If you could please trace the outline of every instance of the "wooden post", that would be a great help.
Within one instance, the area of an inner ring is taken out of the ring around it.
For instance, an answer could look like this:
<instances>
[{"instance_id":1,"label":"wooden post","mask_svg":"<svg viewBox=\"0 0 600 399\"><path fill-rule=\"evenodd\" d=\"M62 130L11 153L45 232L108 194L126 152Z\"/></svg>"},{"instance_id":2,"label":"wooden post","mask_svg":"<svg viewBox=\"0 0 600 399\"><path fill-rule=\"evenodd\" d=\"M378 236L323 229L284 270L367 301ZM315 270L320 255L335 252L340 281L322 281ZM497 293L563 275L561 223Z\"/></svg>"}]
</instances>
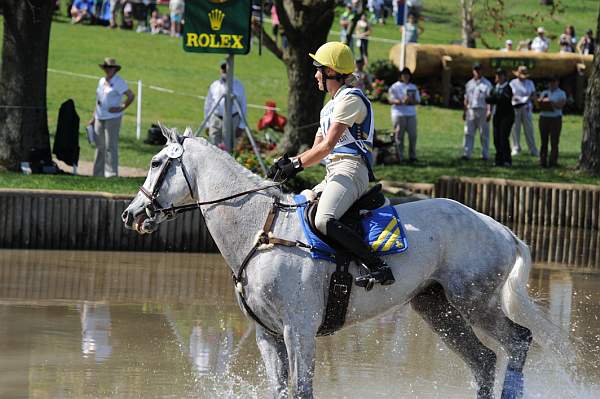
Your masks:
<instances>
[{"instance_id":1,"label":"wooden post","mask_svg":"<svg viewBox=\"0 0 600 399\"><path fill-rule=\"evenodd\" d=\"M586 80L584 72L586 67L584 63L578 63L576 66L576 80L574 98L575 102L575 106L577 110L581 111L584 109L585 91L585 80Z\"/></svg>"}]
</instances>

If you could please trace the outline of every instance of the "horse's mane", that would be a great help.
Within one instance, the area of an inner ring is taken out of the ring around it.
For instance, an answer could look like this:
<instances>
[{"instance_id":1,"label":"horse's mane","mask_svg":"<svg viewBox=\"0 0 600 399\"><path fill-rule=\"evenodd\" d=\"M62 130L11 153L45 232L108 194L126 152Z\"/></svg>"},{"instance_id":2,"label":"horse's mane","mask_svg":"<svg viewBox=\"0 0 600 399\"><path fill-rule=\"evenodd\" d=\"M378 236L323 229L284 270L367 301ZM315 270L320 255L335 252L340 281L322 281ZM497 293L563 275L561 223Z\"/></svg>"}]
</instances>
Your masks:
<instances>
[{"instance_id":1,"label":"horse's mane","mask_svg":"<svg viewBox=\"0 0 600 399\"><path fill-rule=\"evenodd\" d=\"M207 148L211 156L231 167L238 176L242 176L246 178L257 187L263 186L269 184L269 181L247 169L238 162L227 152L212 144L202 137L192 137L193 141L198 144ZM281 192L275 188L264 191L272 195L281 197Z\"/></svg>"}]
</instances>

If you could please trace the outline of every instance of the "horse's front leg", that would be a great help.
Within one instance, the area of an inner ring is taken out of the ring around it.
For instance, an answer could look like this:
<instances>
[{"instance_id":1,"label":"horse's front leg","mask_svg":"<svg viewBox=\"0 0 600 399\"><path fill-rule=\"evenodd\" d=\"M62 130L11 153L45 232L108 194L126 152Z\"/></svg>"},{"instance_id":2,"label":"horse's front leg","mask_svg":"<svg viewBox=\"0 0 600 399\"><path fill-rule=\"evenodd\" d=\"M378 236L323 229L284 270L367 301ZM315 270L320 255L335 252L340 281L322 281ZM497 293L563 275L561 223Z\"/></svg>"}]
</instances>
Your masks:
<instances>
[{"instance_id":1,"label":"horse's front leg","mask_svg":"<svg viewBox=\"0 0 600 399\"><path fill-rule=\"evenodd\" d=\"M296 323L292 325L286 325L284 329L284 338L289 358L289 363L291 378L291 382L294 393L294 398L313 399L313 380L315 364L316 329L308 328L309 323Z\"/></svg>"},{"instance_id":2,"label":"horse's front leg","mask_svg":"<svg viewBox=\"0 0 600 399\"><path fill-rule=\"evenodd\" d=\"M273 397L277 399L288 398L288 388L289 364L287 351L283 337L277 337L272 335L267 332L260 326L256 324L256 341L265 365L268 379L273 393Z\"/></svg>"}]
</instances>

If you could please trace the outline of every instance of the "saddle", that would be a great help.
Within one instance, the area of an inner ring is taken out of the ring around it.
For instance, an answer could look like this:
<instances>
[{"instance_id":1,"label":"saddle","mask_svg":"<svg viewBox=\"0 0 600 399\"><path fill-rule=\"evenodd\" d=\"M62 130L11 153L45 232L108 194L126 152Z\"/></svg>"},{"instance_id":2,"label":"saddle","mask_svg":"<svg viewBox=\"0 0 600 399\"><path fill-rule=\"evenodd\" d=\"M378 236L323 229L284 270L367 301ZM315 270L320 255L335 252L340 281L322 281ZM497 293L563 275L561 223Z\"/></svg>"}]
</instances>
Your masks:
<instances>
[{"instance_id":1,"label":"saddle","mask_svg":"<svg viewBox=\"0 0 600 399\"><path fill-rule=\"evenodd\" d=\"M361 223L361 211L370 211L382 207L385 203L386 199L382 192L382 184L377 184L370 189L355 202L342 217L340 221L361 235L363 234ZM317 229L315 224L315 220L318 204L318 197L305 208L304 216L312 232L324 242L336 251L343 251L335 243Z\"/></svg>"}]
</instances>

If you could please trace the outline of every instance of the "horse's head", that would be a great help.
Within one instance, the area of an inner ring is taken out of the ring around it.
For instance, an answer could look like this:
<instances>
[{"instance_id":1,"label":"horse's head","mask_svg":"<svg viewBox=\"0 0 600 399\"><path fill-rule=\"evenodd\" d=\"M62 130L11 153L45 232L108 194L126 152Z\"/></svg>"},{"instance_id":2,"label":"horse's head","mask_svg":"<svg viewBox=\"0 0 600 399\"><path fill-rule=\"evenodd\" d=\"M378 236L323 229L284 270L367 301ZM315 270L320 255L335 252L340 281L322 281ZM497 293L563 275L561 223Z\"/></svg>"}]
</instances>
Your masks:
<instances>
[{"instance_id":1,"label":"horse's head","mask_svg":"<svg viewBox=\"0 0 600 399\"><path fill-rule=\"evenodd\" d=\"M192 136L191 129L187 128L183 136L178 136L176 130L161 126L162 133L168 139L165 147L152 158L149 172L144 183L135 197L122 214L122 219L127 229L134 229L141 234L155 232L160 223L175 217L175 212L163 210L170 207L192 203L194 199L194 191L195 183L189 173L189 168L184 163L186 159L183 145L186 138Z\"/></svg>"}]
</instances>

